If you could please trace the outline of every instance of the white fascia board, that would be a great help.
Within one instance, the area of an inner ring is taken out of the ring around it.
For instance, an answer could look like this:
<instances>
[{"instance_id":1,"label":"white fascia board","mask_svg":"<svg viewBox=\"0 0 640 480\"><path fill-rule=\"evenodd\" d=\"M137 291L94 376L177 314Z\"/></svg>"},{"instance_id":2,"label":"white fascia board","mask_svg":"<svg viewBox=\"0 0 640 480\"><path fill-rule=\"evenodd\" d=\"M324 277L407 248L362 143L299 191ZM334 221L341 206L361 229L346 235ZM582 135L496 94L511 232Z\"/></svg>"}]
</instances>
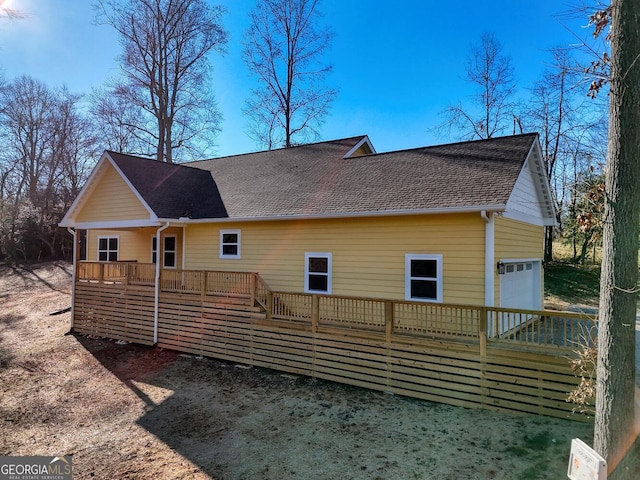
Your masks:
<instances>
[{"instance_id":1,"label":"white fascia board","mask_svg":"<svg viewBox=\"0 0 640 480\"><path fill-rule=\"evenodd\" d=\"M277 221L290 220L311 220L326 219L382 217L397 216L428 215L446 214L467 213L478 213L482 211L491 212L503 212L505 209L505 205L486 205L484 206L458 207L412 210L392 210L369 212L359 212L328 214L308 215L294 215L280 216L258 217L235 217L177 220L173 219L171 223L180 224L224 223L235 222ZM167 221L164 219L159 219L159 221Z\"/></svg>"},{"instance_id":2,"label":"white fascia board","mask_svg":"<svg viewBox=\"0 0 640 480\"><path fill-rule=\"evenodd\" d=\"M70 225L63 225L59 224L59 226L68 226L73 228L86 230L101 229L135 228L152 227L156 227L163 224L157 220L145 219L139 219L137 220L124 220L89 222L83 222L73 223Z\"/></svg>"},{"instance_id":3,"label":"white fascia board","mask_svg":"<svg viewBox=\"0 0 640 480\"><path fill-rule=\"evenodd\" d=\"M373 155L377 153L371 142L368 137L368 135L364 135L366 136L362 139L342 157L345 159L350 158L353 154L355 152L364 144L368 145Z\"/></svg>"}]
</instances>

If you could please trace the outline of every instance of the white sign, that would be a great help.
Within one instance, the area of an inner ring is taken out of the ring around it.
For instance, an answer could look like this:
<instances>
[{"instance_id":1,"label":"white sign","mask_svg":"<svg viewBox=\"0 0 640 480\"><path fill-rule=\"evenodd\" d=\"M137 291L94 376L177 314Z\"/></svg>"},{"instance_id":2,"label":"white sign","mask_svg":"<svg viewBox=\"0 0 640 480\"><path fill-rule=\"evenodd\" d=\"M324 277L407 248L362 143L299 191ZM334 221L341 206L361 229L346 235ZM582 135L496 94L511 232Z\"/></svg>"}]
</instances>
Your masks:
<instances>
[{"instance_id":1,"label":"white sign","mask_svg":"<svg viewBox=\"0 0 640 480\"><path fill-rule=\"evenodd\" d=\"M567 475L570 480L607 480L607 465L606 460L602 458L599 454L585 443L579 439L572 439L571 452L569 462Z\"/></svg>"}]
</instances>

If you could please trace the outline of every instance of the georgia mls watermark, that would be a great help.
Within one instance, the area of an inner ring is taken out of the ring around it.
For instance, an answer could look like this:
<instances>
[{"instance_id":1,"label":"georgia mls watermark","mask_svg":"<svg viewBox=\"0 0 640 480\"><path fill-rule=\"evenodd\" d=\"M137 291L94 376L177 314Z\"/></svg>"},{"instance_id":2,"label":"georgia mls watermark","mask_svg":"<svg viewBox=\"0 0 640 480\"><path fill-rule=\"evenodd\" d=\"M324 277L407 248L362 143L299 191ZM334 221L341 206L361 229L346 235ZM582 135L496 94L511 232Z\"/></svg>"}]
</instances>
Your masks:
<instances>
[{"instance_id":1,"label":"georgia mls watermark","mask_svg":"<svg viewBox=\"0 0 640 480\"><path fill-rule=\"evenodd\" d=\"M59 457L49 456L0 456L0 480L72 480L72 456Z\"/></svg>"}]
</instances>

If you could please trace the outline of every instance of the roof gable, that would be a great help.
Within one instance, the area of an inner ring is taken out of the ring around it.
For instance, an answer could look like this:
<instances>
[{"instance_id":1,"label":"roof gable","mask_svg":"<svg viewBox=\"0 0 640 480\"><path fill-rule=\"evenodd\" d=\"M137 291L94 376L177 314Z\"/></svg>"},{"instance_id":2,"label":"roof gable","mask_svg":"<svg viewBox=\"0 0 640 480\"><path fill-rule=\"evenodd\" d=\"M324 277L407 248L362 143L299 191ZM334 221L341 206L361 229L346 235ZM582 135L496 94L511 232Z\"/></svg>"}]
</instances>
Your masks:
<instances>
[{"instance_id":1,"label":"roof gable","mask_svg":"<svg viewBox=\"0 0 640 480\"><path fill-rule=\"evenodd\" d=\"M184 165L168 163L112 152L107 152L114 162L130 182L132 186L148 204L158 218L174 219L181 218L199 219L204 218L222 218L227 216L227 212L215 182L210 173L201 169L189 167Z\"/></svg>"},{"instance_id":2,"label":"roof gable","mask_svg":"<svg viewBox=\"0 0 640 480\"><path fill-rule=\"evenodd\" d=\"M93 227L97 224L126 226L129 224L139 226L142 222L151 223L156 220L155 215L146 202L131 185L128 179L113 162L109 155L105 152L92 171L83 187L61 221L59 226L76 226L83 224L82 228Z\"/></svg>"},{"instance_id":3,"label":"roof gable","mask_svg":"<svg viewBox=\"0 0 640 480\"><path fill-rule=\"evenodd\" d=\"M552 226L556 224L555 215L555 210L550 187L541 155L539 143L535 142L532 147L509 197L504 214L506 217L542 226Z\"/></svg>"}]
</instances>

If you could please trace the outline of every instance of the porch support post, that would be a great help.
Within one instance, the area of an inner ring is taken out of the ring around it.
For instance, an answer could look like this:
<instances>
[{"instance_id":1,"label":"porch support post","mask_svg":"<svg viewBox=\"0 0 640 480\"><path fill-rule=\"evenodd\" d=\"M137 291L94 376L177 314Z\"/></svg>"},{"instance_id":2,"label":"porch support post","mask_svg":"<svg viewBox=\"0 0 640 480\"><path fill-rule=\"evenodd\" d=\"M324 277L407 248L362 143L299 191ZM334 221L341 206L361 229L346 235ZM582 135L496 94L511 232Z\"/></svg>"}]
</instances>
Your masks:
<instances>
[{"instance_id":1,"label":"porch support post","mask_svg":"<svg viewBox=\"0 0 640 480\"><path fill-rule=\"evenodd\" d=\"M73 240L73 246L72 250L73 262L72 278L71 291L71 307L70 324L70 328L69 332L72 333L74 325L75 307L76 284L77 278L77 265L78 255L79 251L77 243L78 241L76 228L67 227L68 232L72 234Z\"/></svg>"},{"instance_id":2,"label":"porch support post","mask_svg":"<svg viewBox=\"0 0 640 480\"><path fill-rule=\"evenodd\" d=\"M490 212L482 211L481 215L485 222L485 306L491 307L494 306L495 288L495 232L494 213Z\"/></svg>"},{"instance_id":3,"label":"porch support post","mask_svg":"<svg viewBox=\"0 0 640 480\"><path fill-rule=\"evenodd\" d=\"M156 244L157 248L156 259L155 286L154 305L154 321L153 340L154 346L158 341L158 328L159 306L160 281L161 263L161 232L170 226L169 221L166 224L158 228L156 235Z\"/></svg>"},{"instance_id":4,"label":"porch support post","mask_svg":"<svg viewBox=\"0 0 640 480\"><path fill-rule=\"evenodd\" d=\"M487 212L483 210L480 214L485 221L485 307L493 307L495 300L495 274L496 270L495 257L495 214L491 212ZM486 340L486 335L490 333L487 330L488 318L481 318L480 325L485 327L484 333ZM481 310L483 317L489 314L485 308Z\"/></svg>"}]
</instances>

